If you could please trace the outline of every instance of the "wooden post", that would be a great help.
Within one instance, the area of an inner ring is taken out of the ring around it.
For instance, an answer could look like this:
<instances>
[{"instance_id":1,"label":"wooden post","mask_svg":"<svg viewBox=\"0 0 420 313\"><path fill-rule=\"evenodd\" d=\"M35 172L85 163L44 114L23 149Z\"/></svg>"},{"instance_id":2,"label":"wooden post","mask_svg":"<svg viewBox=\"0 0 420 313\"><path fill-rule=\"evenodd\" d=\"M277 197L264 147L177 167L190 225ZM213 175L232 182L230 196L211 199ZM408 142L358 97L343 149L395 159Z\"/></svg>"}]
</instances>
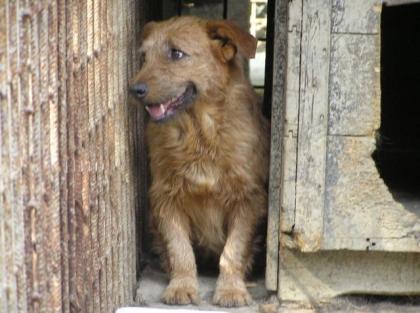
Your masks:
<instances>
[{"instance_id":1,"label":"wooden post","mask_svg":"<svg viewBox=\"0 0 420 313\"><path fill-rule=\"evenodd\" d=\"M272 89L272 93L271 104L272 108L271 119L271 139L269 189L269 203L268 218L267 241L266 287L270 290L277 290L278 284L277 280L279 267L278 268L279 254L279 233L280 211L283 167L282 160L283 126L285 99L285 94L287 63L287 41L288 33L287 29L288 21L288 6L289 2L286 0L279 0L271 3L270 9L274 10L268 23L273 30L268 36L268 40L273 39L274 44L272 48L272 52L268 51L267 58L272 57L273 62L272 67L268 67L269 72L265 74L272 78L271 86L266 86Z\"/></svg>"},{"instance_id":2,"label":"wooden post","mask_svg":"<svg viewBox=\"0 0 420 313\"><path fill-rule=\"evenodd\" d=\"M141 176L135 173L135 161L144 151L144 147L133 148L142 134L142 121L136 126L137 107L127 105L127 89L129 80L138 66L137 55L137 37L144 13L141 9L142 1L57 0L53 1L3 1L0 7L0 313L54 312L114 312L117 306L132 304L136 282L137 255L135 226L140 196L137 189Z\"/></svg>"}]
</instances>

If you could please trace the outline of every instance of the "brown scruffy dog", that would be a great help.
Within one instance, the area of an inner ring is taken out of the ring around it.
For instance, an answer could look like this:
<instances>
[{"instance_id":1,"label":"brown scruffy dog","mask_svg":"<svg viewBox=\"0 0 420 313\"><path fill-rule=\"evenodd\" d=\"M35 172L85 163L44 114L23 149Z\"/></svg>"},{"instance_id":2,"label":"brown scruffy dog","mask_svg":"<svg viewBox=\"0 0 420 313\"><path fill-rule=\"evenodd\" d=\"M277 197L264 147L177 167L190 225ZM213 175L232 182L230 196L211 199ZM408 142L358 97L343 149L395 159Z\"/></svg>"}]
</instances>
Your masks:
<instances>
[{"instance_id":1,"label":"brown scruffy dog","mask_svg":"<svg viewBox=\"0 0 420 313\"><path fill-rule=\"evenodd\" d=\"M196 264L194 251L216 256L220 258L219 265L220 272L213 300L215 304L226 306L239 306L249 304L252 300L244 282L244 276L251 266L257 225L266 217L266 187L268 160L268 127L258 104L257 98L243 70L244 58L253 58L256 48L256 39L230 22L205 20L194 17L178 17L160 23L152 22L145 26L142 36L142 67L133 80L130 90L141 102L150 115L147 131L152 179L150 194L152 220L170 275L170 282L163 295L163 302L170 304L185 304L199 302Z\"/></svg>"}]
</instances>

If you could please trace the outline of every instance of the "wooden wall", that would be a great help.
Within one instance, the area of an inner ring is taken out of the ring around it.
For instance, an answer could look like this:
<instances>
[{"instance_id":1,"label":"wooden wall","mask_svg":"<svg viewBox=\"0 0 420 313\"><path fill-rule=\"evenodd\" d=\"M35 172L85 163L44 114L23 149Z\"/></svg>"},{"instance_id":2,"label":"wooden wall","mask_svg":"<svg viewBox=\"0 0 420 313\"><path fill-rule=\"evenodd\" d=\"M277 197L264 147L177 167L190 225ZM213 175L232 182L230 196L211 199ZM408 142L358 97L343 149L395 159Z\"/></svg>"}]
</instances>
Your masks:
<instances>
[{"instance_id":1,"label":"wooden wall","mask_svg":"<svg viewBox=\"0 0 420 313\"><path fill-rule=\"evenodd\" d=\"M116 307L132 300L136 282L136 249L135 216L139 198L136 191L138 186L137 159L143 152L136 137L142 130L142 113L133 106L127 106L127 84L136 67L136 36L142 21L142 5L140 0L53 0L49 1L1 0L0 5L0 313L31 312L113 312Z\"/></svg>"},{"instance_id":2,"label":"wooden wall","mask_svg":"<svg viewBox=\"0 0 420 313\"><path fill-rule=\"evenodd\" d=\"M284 301L305 301L311 304L343 294L384 294L403 295L419 293L420 279L419 201L417 190L412 195L410 190L396 190L385 184L372 157L377 145L377 132L381 123L381 112L385 103L381 97L381 75L386 75L379 58L382 50L381 31L388 31L381 22L382 0L292 0L276 1L274 36L271 166L269 203L267 289L277 289L279 298ZM406 33L414 34L414 29L405 27ZM399 101L397 109L402 110L404 102ZM410 16L402 13L401 19L408 20ZM394 114L395 123L402 120Z\"/></svg>"}]
</instances>

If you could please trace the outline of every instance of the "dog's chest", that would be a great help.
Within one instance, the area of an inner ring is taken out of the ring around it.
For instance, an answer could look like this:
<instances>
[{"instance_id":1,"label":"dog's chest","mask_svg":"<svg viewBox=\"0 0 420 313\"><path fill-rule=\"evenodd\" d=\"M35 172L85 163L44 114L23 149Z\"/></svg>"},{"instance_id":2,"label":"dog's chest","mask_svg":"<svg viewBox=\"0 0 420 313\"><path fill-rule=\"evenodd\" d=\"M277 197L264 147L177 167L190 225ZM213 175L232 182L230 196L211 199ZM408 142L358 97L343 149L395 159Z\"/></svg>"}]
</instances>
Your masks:
<instances>
[{"instance_id":1,"label":"dog's chest","mask_svg":"<svg viewBox=\"0 0 420 313\"><path fill-rule=\"evenodd\" d=\"M179 127L177 130L178 147L175 149L181 153L175 157L179 160L183 160L183 164L178 169L178 175L182 175L192 191L213 190L217 188L222 175L221 168L223 156L219 153L217 138L213 128L214 123L211 117L207 115L203 115L202 121L198 126L196 123L187 127Z\"/></svg>"},{"instance_id":2,"label":"dog's chest","mask_svg":"<svg viewBox=\"0 0 420 313\"><path fill-rule=\"evenodd\" d=\"M180 175L183 175L186 181L190 185L189 187L191 191L196 191L205 190L209 191L215 189L219 181L220 177L219 170L216 165L211 163L210 161L201 160L185 164L185 170L180 173Z\"/></svg>"}]
</instances>

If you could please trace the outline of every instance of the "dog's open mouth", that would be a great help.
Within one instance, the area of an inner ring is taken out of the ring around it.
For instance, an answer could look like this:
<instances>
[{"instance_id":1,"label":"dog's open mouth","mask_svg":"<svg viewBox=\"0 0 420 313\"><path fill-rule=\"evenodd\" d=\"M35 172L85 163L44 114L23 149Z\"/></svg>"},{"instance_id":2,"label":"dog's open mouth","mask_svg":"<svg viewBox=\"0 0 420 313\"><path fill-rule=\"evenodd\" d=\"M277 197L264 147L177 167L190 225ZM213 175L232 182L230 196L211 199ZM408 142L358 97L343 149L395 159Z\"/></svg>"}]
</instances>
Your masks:
<instances>
[{"instance_id":1,"label":"dog's open mouth","mask_svg":"<svg viewBox=\"0 0 420 313\"><path fill-rule=\"evenodd\" d=\"M171 98L163 103L157 104L147 104L145 107L152 119L156 121L163 121L174 115L178 111L187 107L192 101L196 93L196 89L194 84L189 84L184 91L179 95Z\"/></svg>"}]
</instances>

